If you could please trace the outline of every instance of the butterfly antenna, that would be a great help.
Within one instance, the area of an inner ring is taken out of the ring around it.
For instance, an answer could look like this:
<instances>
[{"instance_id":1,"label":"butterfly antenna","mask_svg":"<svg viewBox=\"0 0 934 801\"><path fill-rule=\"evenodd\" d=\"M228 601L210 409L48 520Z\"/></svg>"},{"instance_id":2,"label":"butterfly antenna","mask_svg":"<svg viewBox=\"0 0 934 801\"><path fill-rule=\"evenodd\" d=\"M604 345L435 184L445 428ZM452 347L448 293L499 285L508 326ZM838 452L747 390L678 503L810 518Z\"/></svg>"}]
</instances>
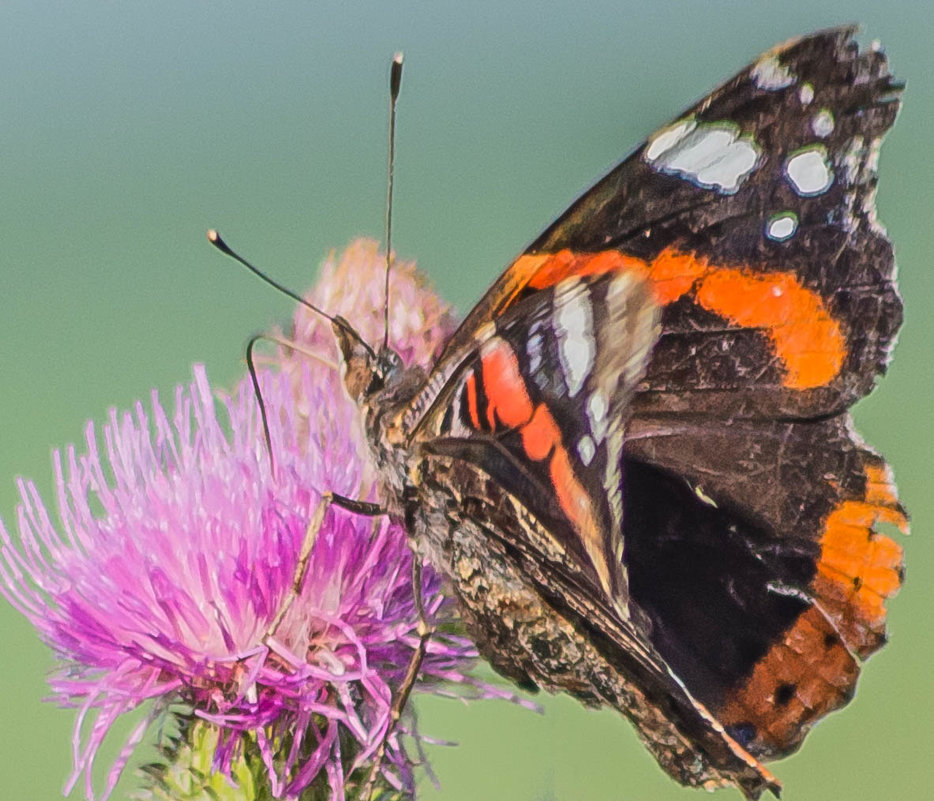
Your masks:
<instances>
[{"instance_id":1,"label":"butterfly antenna","mask_svg":"<svg viewBox=\"0 0 934 801\"><path fill-rule=\"evenodd\" d=\"M391 64L390 83L389 138L387 194L386 227L386 263L384 293L384 327L383 350L387 349L389 341L389 295L390 277L392 257L391 241L394 171L395 133L396 107L401 85L403 61L403 54L399 52L395 54Z\"/></svg>"},{"instance_id":2,"label":"butterfly antenna","mask_svg":"<svg viewBox=\"0 0 934 801\"><path fill-rule=\"evenodd\" d=\"M209 229L207 234L208 241L221 252L238 262L266 283L297 302L333 323L335 318L310 302L299 294L275 280L248 261L229 246L215 229Z\"/></svg>"},{"instance_id":3,"label":"butterfly antenna","mask_svg":"<svg viewBox=\"0 0 934 801\"><path fill-rule=\"evenodd\" d=\"M275 476L276 466L266 406L262 394L254 357L254 350L256 343L267 338L262 334L257 334L250 338L246 351L246 360L254 394L259 406L265 446L270 463L270 472Z\"/></svg>"},{"instance_id":4,"label":"butterfly antenna","mask_svg":"<svg viewBox=\"0 0 934 801\"><path fill-rule=\"evenodd\" d=\"M206 233L210 243L221 252L238 262L263 281L307 308L325 318L334 326L340 326L375 359L375 355L369 345L365 343L351 326L342 318L330 315L289 288L280 283L248 261L229 246L215 229L211 229ZM266 448L270 461L271 472L275 474L275 462L266 407L262 394L254 358L254 348L258 341L269 338L264 335L257 335L251 338L247 346L246 359L255 397L259 406Z\"/></svg>"}]
</instances>

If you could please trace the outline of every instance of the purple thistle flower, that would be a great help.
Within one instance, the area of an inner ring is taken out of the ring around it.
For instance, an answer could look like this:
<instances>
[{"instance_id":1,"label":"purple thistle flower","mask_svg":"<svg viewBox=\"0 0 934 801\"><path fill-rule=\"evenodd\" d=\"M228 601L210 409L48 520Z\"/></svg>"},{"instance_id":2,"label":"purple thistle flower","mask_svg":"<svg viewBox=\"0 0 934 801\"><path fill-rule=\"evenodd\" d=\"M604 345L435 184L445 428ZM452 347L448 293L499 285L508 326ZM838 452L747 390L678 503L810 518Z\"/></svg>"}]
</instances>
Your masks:
<instances>
[{"instance_id":1,"label":"purple thistle flower","mask_svg":"<svg viewBox=\"0 0 934 801\"><path fill-rule=\"evenodd\" d=\"M261 381L276 466L274 477L263 441L257 403L246 381L218 407L203 369L196 366L191 386L177 389L171 419L153 392L151 415L138 403L131 415L112 412L103 430L103 454L93 425L87 427L85 453L70 448L54 457L59 524L55 524L32 482L19 481L18 540L0 523L0 592L30 620L64 664L49 680L56 701L79 709L73 741L74 769L65 793L84 775L86 797L94 798L90 772L98 748L117 717L148 700L159 699L154 711L133 733L109 775L103 796L109 795L132 750L155 715L170 703L183 703L191 716L219 727L212 767L230 774L231 763L252 743L259 749L273 796L293 798L324 775L334 798L343 798L347 780L374 753L389 725L391 691L402 678L419 637L404 531L384 518L366 519L332 506L314 545L302 592L271 638L264 635L288 595L307 526L325 490L373 501L372 470L360 445L358 416L335 371L324 363L283 359L281 374L262 372ZM404 320L393 319L391 334L409 359L424 357L438 347L450 324L445 308L421 286L395 278L394 285L407 310ZM462 694L500 694L464 676L476 655L467 639L438 633L430 640L419 689ZM409 794L414 781L402 731L389 737L384 774L388 783ZM426 569L421 592L435 627L451 624L456 616L434 573ZM372 286L383 273L374 246L360 245L374 257L356 262L355 285ZM366 316L365 295L354 296ZM326 282L318 296L335 292Z\"/></svg>"}]
</instances>

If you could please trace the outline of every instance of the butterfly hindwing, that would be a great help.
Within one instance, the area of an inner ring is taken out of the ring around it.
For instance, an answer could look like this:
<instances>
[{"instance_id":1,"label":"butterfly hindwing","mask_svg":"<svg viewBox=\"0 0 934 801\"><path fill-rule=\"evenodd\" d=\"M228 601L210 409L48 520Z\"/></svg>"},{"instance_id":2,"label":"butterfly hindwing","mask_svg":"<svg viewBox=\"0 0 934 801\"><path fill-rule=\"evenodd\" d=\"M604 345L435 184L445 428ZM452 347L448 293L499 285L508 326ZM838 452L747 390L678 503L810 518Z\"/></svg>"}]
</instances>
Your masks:
<instances>
[{"instance_id":1,"label":"butterfly hindwing","mask_svg":"<svg viewBox=\"0 0 934 801\"><path fill-rule=\"evenodd\" d=\"M908 521L897 500L885 462L855 439L847 415L820 421L780 422L736 422L717 431L688 422L664 433L645 421L633 422L624 463L626 564L632 599L652 620L652 641L675 671L740 741L756 755L774 758L795 749L813 722L852 698L860 662L885 643L885 599L897 591L902 579L902 548L874 528L881 522L905 530Z\"/></svg>"}]
</instances>

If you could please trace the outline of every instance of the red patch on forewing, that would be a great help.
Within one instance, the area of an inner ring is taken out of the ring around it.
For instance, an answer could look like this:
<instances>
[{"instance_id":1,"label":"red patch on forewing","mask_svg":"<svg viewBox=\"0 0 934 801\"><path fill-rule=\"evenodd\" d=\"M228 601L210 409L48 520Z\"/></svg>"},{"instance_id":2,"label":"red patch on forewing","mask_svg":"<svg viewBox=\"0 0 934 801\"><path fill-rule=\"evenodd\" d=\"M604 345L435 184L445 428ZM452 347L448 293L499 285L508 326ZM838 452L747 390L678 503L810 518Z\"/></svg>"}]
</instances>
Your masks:
<instances>
[{"instance_id":1,"label":"red patch on forewing","mask_svg":"<svg viewBox=\"0 0 934 801\"><path fill-rule=\"evenodd\" d=\"M558 427L548 409L544 404L539 404L535 410L530 421L522 427L521 432L523 447L529 458L535 461L541 461L547 458L554 449L561 447L561 435Z\"/></svg>"},{"instance_id":2,"label":"red patch on forewing","mask_svg":"<svg viewBox=\"0 0 934 801\"><path fill-rule=\"evenodd\" d=\"M497 430L497 421L507 428L518 428L531 418L533 410L532 403L519 369L518 359L510 346L503 340L496 338L487 343L482 352L482 369L483 383L487 398L487 413L490 430Z\"/></svg>"},{"instance_id":3,"label":"red patch on forewing","mask_svg":"<svg viewBox=\"0 0 934 801\"><path fill-rule=\"evenodd\" d=\"M468 412L471 423L476 430L480 430L480 422L478 408L477 383L475 373L471 369L465 380L465 389Z\"/></svg>"},{"instance_id":4,"label":"red patch on forewing","mask_svg":"<svg viewBox=\"0 0 934 801\"><path fill-rule=\"evenodd\" d=\"M602 533L589 494L576 475L568 453L563 443L560 428L545 404L533 405L521 373L515 352L507 342L497 337L484 344L481 354L483 388L486 394L488 423L491 431L513 429L520 433L523 449L531 461L548 461L548 475L561 509L578 535L604 587L610 587L610 571L603 553ZM470 411L472 392L476 398L477 386L472 372L464 382ZM479 416L469 411L473 423L479 429Z\"/></svg>"},{"instance_id":5,"label":"red patch on forewing","mask_svg":"<svg viewBox=\"0 0 934 801\"><path fill-rule=\"evenodd\" d=\"M774 647L757 663L749 679L729 695L717 716L727 725L751 724L756 728L755 753L782 754L792 750L805 735L810 724L850 699L860 669L856 657L863 659L884 643L886 610L883 602L900 588L903 572L901 547L890 538L873 530L878 523L889 523L906 532L908 521L898 502L887 465L867 454L865 490L861 499L842 499L823 521L817 573L807 590L814 604L802 614Z\"/></svg>"},{"instance_id":6,"label":"red patch on forewing","mask_svg":"<svg viewBox=\"0 0 934 801\"><path fill-rule=\"evenodd\" d=\"M528 276L527 285L534 289L541 289L553 286L569 277L589 276L629 270L635 270L644 274L646 269L646 263L640 259L626 255L614 250L591 253L578 253L568 250L563 250L553 254L526 255L521 257L514 263L513 268Z\"/></svg>"},{"instance_id":7,"label":"red patch on forewing","mask_svg":"<svg viewBox=\"0 0 934 801\"><path fill-rule=\"evenodd\" d=\"M578 253L565 249L552 254L527 254L516 260L510 270L516 290L509 302L525 287L540 289L554 285L567 277L627 271L636 272L648 282L658 305L667 305L692 292L699 305L738 326L760 330L767 338L785 370L784 385L790 389L805 390L826 385L839 375L846 355L846 339L838 321L833 318L820 294L802 285L794 273L767 273L746 265L716 265L703 258L669 248L664 250L653 260L647 261L612 250L595 253Z\"/></svg>"}]
</instances>

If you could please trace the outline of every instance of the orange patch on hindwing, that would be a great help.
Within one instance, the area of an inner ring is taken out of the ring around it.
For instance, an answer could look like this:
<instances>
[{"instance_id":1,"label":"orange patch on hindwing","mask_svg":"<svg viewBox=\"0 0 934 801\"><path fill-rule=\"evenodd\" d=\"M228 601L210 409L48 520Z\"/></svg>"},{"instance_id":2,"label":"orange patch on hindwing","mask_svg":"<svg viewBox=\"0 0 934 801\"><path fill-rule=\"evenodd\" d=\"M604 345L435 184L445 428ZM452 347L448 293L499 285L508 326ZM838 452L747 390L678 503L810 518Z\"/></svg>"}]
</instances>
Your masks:
<instances>
[{"instance_id":1,"label":"orange patch on hindwing","mask_svg":"<svg viewBox=\"0 0 934 801\"><path fill-rule=\"evenodd\" d=\"M748 679L728 694L718 717L729 726L755 726L755 746L777 756L792 750L805 735L810 724L847 702L851 697L859 671L858 659L866 658L884 643L886 610L883 602L898 590L902 580L902 549L896 542L874 529L879 523L892 524L907 533L908 521L898 501L888 468L877 457L867 454L864 468L866 481L862 497L841 499L823 520L820 541L821 550L816 574L804 593L812 603L757 663Z\"/></svg>"},{"instance_id":2,"label":"orange patch on hindwing","mask_svg":"<svg viewBox=\"0 0 934 801\"><path fill-rule=\"evenodd\" d=\"M908 532L908 520L898 501L888 472L884 465L870 464L865 467L866 483L863 499L843 499L825 518L820 544L821 552L816 575L812 583L812 591L817 600L830 615L850 648L861 657L866 657L883 643L886 612L884 601L897 592L903 580L903 550L892 538L874 530L878 524L893 525L904 533Z\"/></svg>"},{"instance_id":3,"label":"orange patch on hindwing","mask_svg":"<svg viewBox=\"0 0 934 801\"><path fill-rule=\"evenodd\" d=\"M784 385L790 389L805 390L826 385L840 374L847 351L846 337L839 323L831 314L819 293L802 285L796 274L764 272L746 265L717 265L695 255L668 248L649 261L612 250L581 254L567 249L550 254L526 254L517 259L510 270L516 288L507 305L525 288L541 289L552 286L569 277L628 271L637 273L647 281L658 305L668 305L693 291L698 305L740 327L759 330L768 338L771 348L784 367Z\"/></svg>"}]
</instances>

